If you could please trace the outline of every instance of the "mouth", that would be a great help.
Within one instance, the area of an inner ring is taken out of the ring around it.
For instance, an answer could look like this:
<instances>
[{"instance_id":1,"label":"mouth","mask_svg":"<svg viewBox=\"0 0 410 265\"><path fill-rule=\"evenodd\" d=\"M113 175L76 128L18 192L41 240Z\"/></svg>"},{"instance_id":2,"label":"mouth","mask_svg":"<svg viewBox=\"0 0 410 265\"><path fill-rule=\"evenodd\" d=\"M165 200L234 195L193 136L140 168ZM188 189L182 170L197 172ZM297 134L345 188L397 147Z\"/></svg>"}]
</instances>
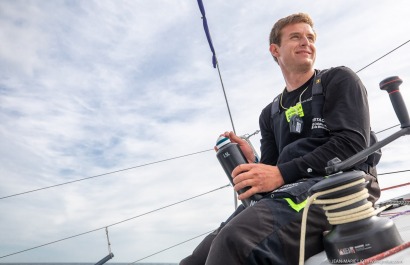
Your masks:
<instances>
[{"instance_id":1,"label":"mouth","mask_svg":"<svg viewBox=\"0 0 410 265\"><path fill-rule=\"evenodd\" d=\"M297 51L296 54L304 54L311 55L312 53L312 52L305 50L301 51Z\"/></svg>"}]
</instances>

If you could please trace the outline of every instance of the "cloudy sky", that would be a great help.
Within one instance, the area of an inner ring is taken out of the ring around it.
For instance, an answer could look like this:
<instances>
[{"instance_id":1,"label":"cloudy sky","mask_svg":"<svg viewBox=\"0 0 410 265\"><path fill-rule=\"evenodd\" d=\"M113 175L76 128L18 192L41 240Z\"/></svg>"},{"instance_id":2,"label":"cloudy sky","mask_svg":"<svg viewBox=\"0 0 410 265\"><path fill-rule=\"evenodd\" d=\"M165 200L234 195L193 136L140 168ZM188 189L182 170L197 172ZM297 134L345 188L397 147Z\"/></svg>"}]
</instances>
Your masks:
<instances>
[{"instance_id":1,"label":"cloudy sky","mask_svg":"<svg viewBox=\"0 0 410 265\"><path fill-rule=\"evenodd\" d=\"M234 209L233 193L212 149L219 134L232 129L217 72L211 65L211 54L202 26L201 16L196 0L116 0L80 1L0 0L0 196L1 262L96 262L109 253L104 227L109 226L109 234L115 262L134 262L161 250L207 232L218 226ZM268 51L268 35L273 24L277 19L296 12L308 12L313 17L318 35L316 68L322 69L343 64L356 71L410 39L408 17L410 6L409 1L389 0L245 1L203 0L237 134L241 135L257 131L259 113L284 87L283 76ZM378 89L379 82L386 77L397 75L403 79L402 92L404 98L410 106L410 43L358 73L368 90L373 130L378 131L399 124L387 95ZM409 169L408 162L410 155L407 136L384 148L379 173ZM196 239L146 259L142 262L177 262L192 251L201 239ZM408 173L380 176L381 187L386 187L404 182ZM92 230L97 231L19 254L3 257L10 254ZM142 214L215 189L212 193L147 215ZM71 184L16 196L11 195L94 176L100 176ZM382 139L400 128L396 127L377 136ZM387 198L406 190L402 189L382 195ZM259 147L259 135L251 138L255 148Z\"/></svg>"}]
</instances>

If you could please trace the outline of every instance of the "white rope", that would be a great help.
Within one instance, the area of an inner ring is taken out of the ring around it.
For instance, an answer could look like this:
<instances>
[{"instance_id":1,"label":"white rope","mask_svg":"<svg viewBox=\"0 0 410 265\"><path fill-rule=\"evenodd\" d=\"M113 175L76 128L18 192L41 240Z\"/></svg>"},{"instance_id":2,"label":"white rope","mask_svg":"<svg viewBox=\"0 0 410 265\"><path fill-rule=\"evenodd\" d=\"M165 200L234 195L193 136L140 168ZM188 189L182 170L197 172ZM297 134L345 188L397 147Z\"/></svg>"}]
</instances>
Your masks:
<instances>
[{"instance_id":1,"label":"white rope","mask_svg":"<svg viewBox=\"0 0 410 265\"><path fill-rule=\"evenodd\" d=\"M369 197L368 190L365 188L362 190L353 194L338 198L332 199L317 199L318 197L365 183L365 179L363 178L356 181L331 189L315 193L307 199L307 202L302 215L301 232L300 244L299 261L299 265L304 265L305 249L306 223L308 211L311 204L322 204L326 205L323 208L330 224L335 225L353 222L367 218L378 214L380 210L376 211L373 207L371 201L361 206L351 209L333 213L328 212L337 209L353 204Z\"/></svg>"}]
</instances>

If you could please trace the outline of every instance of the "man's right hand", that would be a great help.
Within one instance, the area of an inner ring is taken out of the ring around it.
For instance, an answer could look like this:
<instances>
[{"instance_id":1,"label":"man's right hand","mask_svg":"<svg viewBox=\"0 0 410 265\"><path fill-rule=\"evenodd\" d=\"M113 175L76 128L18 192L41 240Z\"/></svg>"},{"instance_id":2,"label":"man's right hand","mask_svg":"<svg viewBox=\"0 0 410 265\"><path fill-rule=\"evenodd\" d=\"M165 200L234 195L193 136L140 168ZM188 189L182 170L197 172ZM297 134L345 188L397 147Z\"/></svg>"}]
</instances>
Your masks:
<instances>
[{"instance_id":1,"label":"man's right hand","mask_svg":"<svg viewBox=\"0 0 410 265\"><path fill-rule=\"evenodd\" d=\"M247 141L241 138L231 131L232 132L226 132L220 135L229 138L231 142L236 143L238 144L241 149L241 150L248 162L249 163L254 163L255 161L255 156L252 148L248 143ZM215 151L219 151L218 150L216 146L214 147Z\"/></svg>"}]
</instances>

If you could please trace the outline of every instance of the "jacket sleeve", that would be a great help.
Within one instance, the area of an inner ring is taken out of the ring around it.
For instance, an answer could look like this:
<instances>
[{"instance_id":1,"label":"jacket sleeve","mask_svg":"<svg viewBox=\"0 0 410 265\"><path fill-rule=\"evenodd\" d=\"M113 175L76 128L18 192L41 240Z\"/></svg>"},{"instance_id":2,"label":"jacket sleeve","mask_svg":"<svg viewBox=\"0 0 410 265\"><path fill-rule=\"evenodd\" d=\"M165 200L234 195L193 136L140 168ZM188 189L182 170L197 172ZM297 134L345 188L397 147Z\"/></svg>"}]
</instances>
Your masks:
<instances>
[{"instance_id":1,"label":"jacket sleeve","mask_svg":"<svg viewBox=\"0 0 410 265\"><path fill-rule=\"evenodd\" d=\"M271 126L271 111L272 103L263 109L259 118L259 125L261 133L261 148L260 146L261 154L261 163L272 165L276 165L278 160L278 151L274 134L273 134Z\"/></svg>"},{"instance_id":2,"label":"jacket sleeve","mask_svg":"<svg viewBox=\"0 0 410 265\"><path fill-rule=\"evenodd\" d=\"M343 161L367 147L370 135L370 123L369 112L366 89L359 78L353 71L346 67L338 67L330 70L322 76L322 83L324 87L325 99L323 110L323 116L329 132L329 136L328 140L310 152L302 156L278 165L284 179L285 183L290 183L304 177L308 177L325 176L325 169L327 162L336 157Z\"/></svg>"}]
</instances>

